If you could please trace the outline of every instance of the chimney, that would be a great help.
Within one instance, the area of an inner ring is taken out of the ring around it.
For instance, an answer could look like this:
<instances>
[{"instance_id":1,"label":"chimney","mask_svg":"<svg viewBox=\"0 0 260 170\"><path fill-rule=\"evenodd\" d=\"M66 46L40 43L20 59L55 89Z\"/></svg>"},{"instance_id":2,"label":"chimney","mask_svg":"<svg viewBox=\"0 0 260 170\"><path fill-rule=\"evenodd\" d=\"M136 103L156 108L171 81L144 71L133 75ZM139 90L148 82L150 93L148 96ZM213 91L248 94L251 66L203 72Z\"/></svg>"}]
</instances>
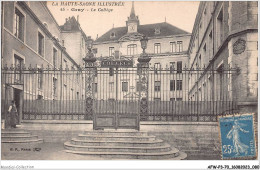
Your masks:
<instances>
[{"instance_id":1,"label":"chimney","mask_svg":"<svg viewBox=\"0 0 260 170\"><path fill-rule=\"evenodd\" d=\"M65 19L67 23L68 19L68 18Z\"/></svg>"},{"instance_id":2,"label":"chimney","mask_svg":"<svg viewBox=\"0 0 260 170\"><path fill-rule=\"evenodd\" d=\"M79 22L79 15L77 15L77 22Z\"/></svg>"},{"instance_id":3,"label":"chimney","mask_svg":"<svg viewBox=\"0 0 260 170\"><path fill-rule=\"evenodd\" d=\"M97 33L96 39L98 39L98 35Z\"/></svg>"}]
</instances>

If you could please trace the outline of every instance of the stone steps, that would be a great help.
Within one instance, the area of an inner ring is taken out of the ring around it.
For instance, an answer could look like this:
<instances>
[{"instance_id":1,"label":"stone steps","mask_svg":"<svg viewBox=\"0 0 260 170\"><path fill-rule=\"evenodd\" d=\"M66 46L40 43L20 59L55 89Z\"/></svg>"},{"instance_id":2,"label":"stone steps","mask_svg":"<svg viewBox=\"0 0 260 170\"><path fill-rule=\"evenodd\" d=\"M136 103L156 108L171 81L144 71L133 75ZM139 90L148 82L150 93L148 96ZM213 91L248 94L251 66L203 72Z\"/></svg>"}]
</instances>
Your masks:
<instances>
[{"instance_id":1,"label":"stone steps","mask_svg":"<svg viewBox=\"0 0 260 170\"><path fill-rule=\"evenodd\" d=\"M65 142L64 145L65 148L69 150L80 151L84 151L101 152L117 152L115 151L122 152L130 152L128 151L135 153L143 153L141 152L148 153L152 153L156 152L165 151L163 152L169 151L171 150L170 145L166 144L162 146L155 146L151 147L147 146L140 147L126 146L92 146L74 145L68 142Z\"/></svg>"},{"instance_id":2,"label":"stone steps","mask_svg":"<svg viewBox=\"0 0 260 170\"><path fill-rule=\"evenodd\" d=\"M30 135L28 136L7 136L9 137L2 136L1 139L5 141L24 141L29 139L30 140L37 140L38 138L38 136Z\"/></svg>"},{"instance_id":3,"label":"stone steps","mask_svg":"<svg viewBox=\"0 0 260 170\"><path fill-rule=\"evenodd\" d=\"M15 129L6 129L2 130L1 135L1 143L14 143L18 144L35 143L42 143L43 141L43 139L38 139L38 136L32 134L22 129L17 128Z\"/></svg>"},{"instance_id":4,"label":"stone steps","mask_svg":"<svg viewBox=\"0 0 260 170\"><path fill-rule=\"evenodd\" d=\"M107 131L101 130L97 130L93 131L86 131L82 133L85 135L92 135L107 136L127 136L125 135L130 136L148 136L148 133L143 131L129 130L117 130L116 132L112 130L108 131L107 129Z\"/></svg>"},{"instance_id":5,"label":"stone steps","mask_svg":"<svg viewBox=\"0 0 260 170\"><path fill-rule=\"evenodd\" d=\"M30 133L28 132L2 132L1 135L3 137L10 137L17 136L21 136L25 137L30 136Z\"/></svg>"},{"instance_id":6,"label":"stone steps","mask_svg":"<svg viewBox=\"0 0 260 170\"><path fill-rule=\"evenodd\" d=\"M173 150L166 152L148 153L142 153L124 152L92 152L80 151L64 150L68 153L71 153L92 156L96 156L104 158L122 159L154 159L156 160L171 159L179 156L179 150Z\"/></svg>"},{"instance_id":7,"label":"stone steps","mask_svg":"<svg viewBox=\"0 0 260 170\"><path fill-rule=\"evenodd\" d=\"M155 136L120 136L104 135L105 136L99 135L91 135L79 134L78 137L79 139L92 140L97 141L95 140L101 141L105 141L103 140L108 141L106 140L113 141L151 141L155 140Z\"/></svg>"},{"instance_id":8,"label":"stone steps","mask_svg":"<svg viewBox=\"0 0 260 170\"><path fill-rule=\"evenodd\" d=\"M101 141L95 140L97 141L91 140L82 140L75 138L74 137L71 141L72 144L79 145L87 145L102 146L106 145L107 146L161 146L165 143L162 142L164 141L159 139L152 141L119 141L111 140L113 141L107 140Z\"/></svg>"},{"instance_id":9,"label":"stone steps","mask_svg":"<svg viewBox=\"0 0 260 170\"><path fill-rule=\"evenodd\" d=\"M64 143L65 152L70 153L76 154L85 155L96 157L100 157L108 159L151 159L155 160L170 159L177 160L184 159L188 156L184 153L166 143L162 140L150 135L146 132L140 132L133 130L118 130L102 131L98 131L86 131L74 138L69 141Z\"/></svg>"},{"instance_id":10,"label":"stone steps","mask_svg":"<svg viewBox=\"0 0 260 170\"><path fill-rule=\"evenodd\" d=\"M22 144L29 143L42 143L43 141L43 139L37 139L33 140L30 139L22 141L21 140L13 141L15 140L10 141L4 140L6 141L1 140L1 143L18 143Z\"/></svg>"}]
</instances>

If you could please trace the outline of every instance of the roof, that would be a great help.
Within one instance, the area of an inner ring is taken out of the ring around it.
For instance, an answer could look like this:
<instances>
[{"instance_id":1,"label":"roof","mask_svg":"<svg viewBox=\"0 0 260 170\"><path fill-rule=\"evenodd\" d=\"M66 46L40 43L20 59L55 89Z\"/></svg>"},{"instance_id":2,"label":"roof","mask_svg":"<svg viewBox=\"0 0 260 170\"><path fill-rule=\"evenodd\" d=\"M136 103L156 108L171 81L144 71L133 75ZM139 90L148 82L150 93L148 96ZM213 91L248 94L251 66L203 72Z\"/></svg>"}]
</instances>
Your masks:
<instances>
[{"instance_id":1,"label":"roof","mask_svg":"<svg viewBox=\"0 0 260 170\"><path fill-rule=\"evenodd\" d=\"M68 20L67 18L65 24L60 26L61 30L64 31L79 31L80 29L80 27L77 21L73 15L71 18L70 16Z\"/></svg>"},{"instance_id":2,"label":"roof","mask_svg":"<svg viewBox=\"0 0 260 170\"><path fill-rule=\"evenodd\" d=\"M138 30L137 28L138 33L145 35L148 37L153 38L151 37L166 36L177 35L186 34L190 34L190 33L185 31L170 24L166 22L162 22L164 23L159 23L142 25L138 25ZM126 27L117 27L111 29L107 32L98 38L95 42L100 42L117 41L123 36L127 34L128 30L128 28ZM155 34L155 29L159 29L158 28L160 29L159 34ZM111 37L111 33L115 33L115 37Z\"/></svg>"},{"instance_id":3,"label":"roof","mask_svg":"<svg viewBox=\"0 0 260 170\"><path fill-rule=\"evenodd\" d=\"M85 33L81 28L79 22L77 20L74 16L67 18L65 23L64 24L60 26L60 28L62 31L63 32L73 32L80 31L83 35L84 38L87 39L87 37Z\"/></svg>"}]
</instances>

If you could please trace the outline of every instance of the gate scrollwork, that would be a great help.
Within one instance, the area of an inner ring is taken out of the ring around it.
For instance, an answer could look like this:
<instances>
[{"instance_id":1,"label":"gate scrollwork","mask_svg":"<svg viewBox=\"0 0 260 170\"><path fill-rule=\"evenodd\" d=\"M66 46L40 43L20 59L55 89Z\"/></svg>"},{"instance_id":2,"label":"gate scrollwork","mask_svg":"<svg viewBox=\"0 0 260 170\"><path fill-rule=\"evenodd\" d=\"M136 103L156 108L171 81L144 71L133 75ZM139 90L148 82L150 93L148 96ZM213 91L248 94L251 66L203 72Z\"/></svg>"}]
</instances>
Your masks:
<instances>
[{"instance_id":1,"label":"gate scrollwork","mask_svg":"<svg viewBox=\"0 0 260 170\"><path fill-rule=\"evenodd\" d=\"M96 59L94 58L85 58L85 66L86 71L85 78L85 115L85 119L92 119L94 110L93 107L93 102L94 98L93 93L93 84L95 81L95 72L96 68L94 62L95 64Z\"/></svg>"},{"instance_id":2,"label":"gate scrollwork","mask_svg":"<svg viewBox=\"0 0 260 170\"><path fill-rule=\"evenodd\" d=\"M148 92L149 68L149 61L152 59L148 57L146 58L141 58L143 57L139 58L138 59L139 63L138 68L139 81L141 86L140 91L140 119L142 120L147 116L144 116L148 114Z\"/></svg>"}]
</instances>

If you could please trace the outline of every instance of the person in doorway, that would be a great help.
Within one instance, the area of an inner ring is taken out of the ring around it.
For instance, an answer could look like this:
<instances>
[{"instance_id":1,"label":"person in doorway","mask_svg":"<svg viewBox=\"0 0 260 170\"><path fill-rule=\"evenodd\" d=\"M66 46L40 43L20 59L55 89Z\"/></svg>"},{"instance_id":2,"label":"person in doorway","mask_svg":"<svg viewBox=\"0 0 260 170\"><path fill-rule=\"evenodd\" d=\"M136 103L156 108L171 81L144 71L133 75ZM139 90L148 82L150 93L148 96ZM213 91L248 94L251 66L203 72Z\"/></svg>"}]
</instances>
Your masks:
<instances>
[{"instance_id":1,"label":"person in doorway","mask_svg":"<svg viewBox=\"0 0 260 170\"><path fill-rule=\"evenodd\" d=\"M9 115L8 113L9 117L9 126L12 128L16 128L16 124L18 124L18 114L16 106L15 101L12 101L11 105L9 107L8 111Z\"/></svg>"}]
</instances>

